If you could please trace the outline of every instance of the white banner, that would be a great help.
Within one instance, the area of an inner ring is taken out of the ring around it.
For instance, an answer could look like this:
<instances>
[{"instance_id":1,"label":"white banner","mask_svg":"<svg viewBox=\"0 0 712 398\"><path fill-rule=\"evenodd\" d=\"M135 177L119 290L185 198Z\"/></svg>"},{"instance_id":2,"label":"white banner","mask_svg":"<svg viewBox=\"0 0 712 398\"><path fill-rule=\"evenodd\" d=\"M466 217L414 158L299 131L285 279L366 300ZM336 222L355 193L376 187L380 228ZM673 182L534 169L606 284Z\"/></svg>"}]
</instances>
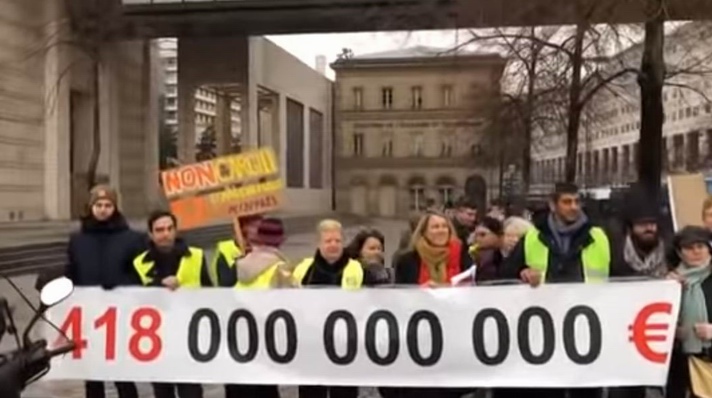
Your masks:
<instances>
[{"instance_id":1,"label":"white banner","mask_svg":"<svg viewBox=\"0 0 712 398\"><path fill-rule=\"evenodd\" d=\"M237 291L230 289L208 289L171 292L158 288L137 288L109 290L78 288L70 299L50 311L50 318L83 348L55 361L48 378L250 384L394 386L511 386L532 387L658 385L665 384L680 296L680 285L671 281L586 285L510 286L425 289L366 289L354 292L337 289L298 289L263 291ZM47 332L53 342L58 335Z\"/></svg>"}]
</instances>

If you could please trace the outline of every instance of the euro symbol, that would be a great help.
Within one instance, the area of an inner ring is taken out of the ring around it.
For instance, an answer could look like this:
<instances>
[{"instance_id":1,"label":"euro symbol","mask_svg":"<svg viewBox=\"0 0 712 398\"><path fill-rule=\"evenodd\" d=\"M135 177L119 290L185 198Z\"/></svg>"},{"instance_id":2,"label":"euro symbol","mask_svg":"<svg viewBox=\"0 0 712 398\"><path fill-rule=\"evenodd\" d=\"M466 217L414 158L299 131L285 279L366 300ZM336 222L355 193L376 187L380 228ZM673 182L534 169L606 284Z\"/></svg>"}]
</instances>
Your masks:
<instances>
[{"instance_id":1,"label":"euro symbol","mask_svg":"<svg viewBox=\"0 0 712 398\"><path fill-rule=\"evenodd\" d=\"M650 317L656 314L661 313L669 315L672 311L672 304L668 302L656 302L647 305L640 310L636 316L634 322L629 326L630 334L629 341L633 342L639 354L650 362L662 364L666 363L668 356L668 352L660 352L653 350L650 346L650 342L663 342L667 340L667 331L669 327L669 323L648 323ZM659 333L649 334L647 332L660 331Z\"/></svg>"}]
</instances>

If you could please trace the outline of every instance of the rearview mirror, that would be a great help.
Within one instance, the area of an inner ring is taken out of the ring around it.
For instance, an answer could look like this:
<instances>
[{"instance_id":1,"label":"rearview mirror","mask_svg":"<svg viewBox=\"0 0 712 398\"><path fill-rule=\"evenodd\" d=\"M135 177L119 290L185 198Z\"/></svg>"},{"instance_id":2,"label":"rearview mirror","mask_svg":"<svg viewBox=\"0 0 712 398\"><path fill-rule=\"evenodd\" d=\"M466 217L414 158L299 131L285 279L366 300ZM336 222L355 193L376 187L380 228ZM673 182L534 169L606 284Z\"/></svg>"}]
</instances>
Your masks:
<instances>
[{"instance_id":1,"label":"rearview mirror","mask_svg":"<svg viewBox=\"0 0 712 398\"><path fill-rule=\"evenodd\" d=\"M47 307L53 306L59 303L68 297L73 292L74 286L72 281L65 277L60 277L47 282L42 288L40 294L40 299L42 304Z\"/></svg>"}]
</instances>

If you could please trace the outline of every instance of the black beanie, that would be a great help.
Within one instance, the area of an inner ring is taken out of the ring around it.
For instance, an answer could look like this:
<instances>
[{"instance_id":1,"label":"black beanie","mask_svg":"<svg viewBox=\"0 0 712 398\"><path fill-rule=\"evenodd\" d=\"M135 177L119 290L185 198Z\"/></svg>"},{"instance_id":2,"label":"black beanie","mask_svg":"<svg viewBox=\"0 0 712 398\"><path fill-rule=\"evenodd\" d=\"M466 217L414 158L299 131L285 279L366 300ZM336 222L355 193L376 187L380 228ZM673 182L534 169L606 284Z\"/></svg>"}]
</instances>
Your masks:
<instances>
[{"instance_id":1,"label":"black beanie","mask_svg":"<svg viewBox=\"0 0 712 398\"><path fill-rule=\"evenodd\" d=\"M622 215L629 227L636 223L646 221L658 222L659 218L660 206L655 198L650 198L642 187L636 185L630 189L628 193L625 196L625 202L623 206L623 213Z\"/></svg>"}]
</instances>

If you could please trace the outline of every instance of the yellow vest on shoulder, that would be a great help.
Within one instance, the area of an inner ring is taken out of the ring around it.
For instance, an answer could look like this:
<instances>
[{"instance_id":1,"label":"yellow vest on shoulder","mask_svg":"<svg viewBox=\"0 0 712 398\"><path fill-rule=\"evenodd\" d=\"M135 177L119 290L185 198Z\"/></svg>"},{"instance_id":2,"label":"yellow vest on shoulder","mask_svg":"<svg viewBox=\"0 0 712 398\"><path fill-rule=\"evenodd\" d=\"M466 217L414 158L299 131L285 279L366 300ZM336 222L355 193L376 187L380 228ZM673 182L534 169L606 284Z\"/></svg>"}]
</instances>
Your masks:
<instances>
[{"instance_id":1,"label":"yellow vest on shoulder","mask_svg":"<svg viewBox=\"0 0 712 398\"><path fill-rule=\"evenodd\" d=\"M344 289L351 290L360 289L363 283L364 273L363 267L361 265L357 260L350 259L343 271L341 282L341 288ZM314 264L314 258L304 258L296 267L292 275L294 281L298 286L302 286L303 279Z\"/></svg>"}]
</instances>

